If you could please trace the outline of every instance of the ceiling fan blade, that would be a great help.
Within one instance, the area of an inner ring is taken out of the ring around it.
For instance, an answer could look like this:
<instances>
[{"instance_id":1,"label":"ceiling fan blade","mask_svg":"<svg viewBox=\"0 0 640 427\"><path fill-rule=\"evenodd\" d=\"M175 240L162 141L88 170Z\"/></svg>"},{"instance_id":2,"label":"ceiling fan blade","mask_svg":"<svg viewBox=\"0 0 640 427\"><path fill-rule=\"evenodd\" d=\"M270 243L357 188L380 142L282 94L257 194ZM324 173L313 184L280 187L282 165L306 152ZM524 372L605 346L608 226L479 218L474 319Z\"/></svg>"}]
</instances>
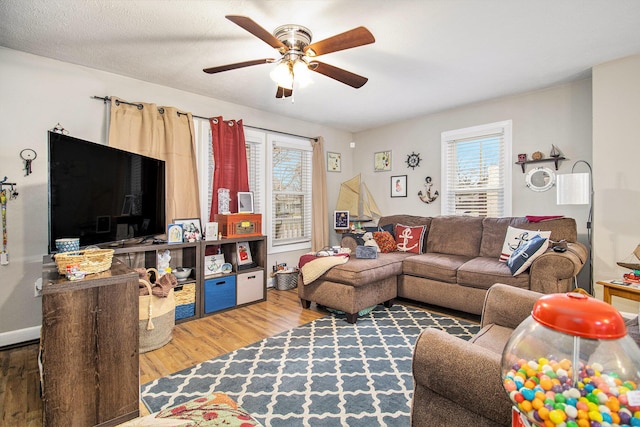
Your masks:
<instances>
[{"instance_id":1,"label":"ceiling fan blade","mask_svg":"<svg viewBox=\"0 0 640 427\"><path fill-rule=\"evenodd\" d=\"M231 15L227 15L226 18L247 31L265 42L274 48L279 50L286 51L287 49L285 45L273 35L251 19L245 16Z\"/></svg>"},{"instance_id":2,"label":"ceiling fan blade","mask_svg":"<svg viewBox=\"0 0 640 427\"><path fill-rule=\"evenodd\" d=\"M276 98L284 98L292 96L292 89L289 89L278 86L276 94Z\"/></svg>"},{"instance_id":3,"label":"ceiling fan blade","mask_svg":"<svg viewBox=\"0 0 640 427\"><path fill-rule=\"evenodd\" d=\"M314 61L309 64L309 69L353 87L358 88L362 87L368 80L368 78L361 76L337 67L324 63Z\"/></svg>"},{"instance_id":4,"label":"ceiling fan blade","mask_svg":"<svg viewBox=\"0 0 640 427\"><path fill-rule=\"evenodd\" d=\"M206 68L202 70L206 73L212 74L230 70L246 67L250 66L263 64L270 63L275 60L271 58L264 58L266 59L261 59L242 62L238 63L230 64L214 67Z\"/></svg>"},{"instance_id":5,"label":"ceiling fan blade","mask_svg":"<svg viewBox=\"0 0 640 427\"><path fill-rule=\"evenodd\" d=\"M307 56L313 57L360 46L373 43L375 42L375 38L366 28L361 26L345 32L309 45L304 48L304 51Z\"/></svg>"}]
</instances>

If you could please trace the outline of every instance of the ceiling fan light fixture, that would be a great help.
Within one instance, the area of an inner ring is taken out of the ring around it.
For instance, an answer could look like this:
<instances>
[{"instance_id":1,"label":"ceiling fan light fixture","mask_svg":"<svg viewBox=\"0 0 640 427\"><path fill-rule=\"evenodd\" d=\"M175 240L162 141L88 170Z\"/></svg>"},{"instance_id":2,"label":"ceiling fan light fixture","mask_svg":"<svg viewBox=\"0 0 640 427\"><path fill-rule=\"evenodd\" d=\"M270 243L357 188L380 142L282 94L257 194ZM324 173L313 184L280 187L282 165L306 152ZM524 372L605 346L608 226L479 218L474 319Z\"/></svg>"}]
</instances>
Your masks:
<instances>
[{"instance_id":1,"label":"ceiling fan light fixture","mask_svg":"<svg viewBox=\"0 0 640 427\"><path fill-rule=\"evenodd\" d=\"M300 87L307 87L312 81L310 72L308 68L308 63L299 57L296 58L290 58L279 62L277 66L270 72L270 78L280 87L287 89L293 89L294 82Z\"/></svg>"},{"instance_id":2,"label":"ceiling fan light fixture","mask_svg":"<svg viewBox=\"0 0 640 427\"><path fill-rule=\"evenodd\" d=\"M270 74L270 78L280 87L287 89L293 89L294 75L292 70L291 61L280 61L277 66L272 70Z\"/></svg>"}]
</instances>

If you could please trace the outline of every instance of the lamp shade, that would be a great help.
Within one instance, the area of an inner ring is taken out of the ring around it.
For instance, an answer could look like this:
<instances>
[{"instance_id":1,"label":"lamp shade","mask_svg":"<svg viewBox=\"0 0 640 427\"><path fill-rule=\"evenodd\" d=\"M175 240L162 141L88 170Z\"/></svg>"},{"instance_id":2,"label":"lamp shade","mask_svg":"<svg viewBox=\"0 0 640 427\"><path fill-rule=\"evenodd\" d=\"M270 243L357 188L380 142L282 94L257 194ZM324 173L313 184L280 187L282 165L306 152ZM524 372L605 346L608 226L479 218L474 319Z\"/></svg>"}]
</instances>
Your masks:
<instances>
[{"instance_id":1,"label":"lamp shade","mask_svg":"<svg viewBox=\"0 0 640 427\"><path fill-rule=\"evenodd\" d=\"M573 173L571 174L563 174L557 176L557 205L579 205L590 204L590 178L589 173Z\"/></svg>"}]
</instances>

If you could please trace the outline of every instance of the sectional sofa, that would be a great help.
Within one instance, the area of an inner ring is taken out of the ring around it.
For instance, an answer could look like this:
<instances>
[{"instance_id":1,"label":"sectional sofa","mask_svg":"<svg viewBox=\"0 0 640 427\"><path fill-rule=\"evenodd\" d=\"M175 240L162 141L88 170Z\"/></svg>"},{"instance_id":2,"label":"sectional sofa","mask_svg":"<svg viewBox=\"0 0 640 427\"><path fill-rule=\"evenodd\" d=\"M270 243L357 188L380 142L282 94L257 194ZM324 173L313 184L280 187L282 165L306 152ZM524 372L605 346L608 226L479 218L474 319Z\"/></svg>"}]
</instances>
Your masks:
<instances>
[{"instance_id":1,"label":"sectional sofa","mask_svg":"<svg viewBox=\"0 0 640 427\"><path fill-rule=\"evenodd\" d=\"M310 283L304 284L304 276L299 278L298 292L303 306L308 308L311 302L345 312L349 323L355 323L358 313L370 306L382 303L391 304L394 298L399 297L473 314L480 315L487 291L495 282L543 293L567 292L575 286L575 278L587 260L587 248L577 241L576 221L571 218L518 217L490 218L459 216L422 217L411 215L393 215L380 218L376 229L397 230L399 225L409 227L424 226L421 253L398 251L379 253L377 259L358 259L353 256L346 263L335 266ZM514 275L506 262L500 260L508 233L510 227L530 237L542 231L550 232L549 247L522 272ZM344 236L341 244L354 250L357 244L355 236Z\"/></svg>"}]
</instances>

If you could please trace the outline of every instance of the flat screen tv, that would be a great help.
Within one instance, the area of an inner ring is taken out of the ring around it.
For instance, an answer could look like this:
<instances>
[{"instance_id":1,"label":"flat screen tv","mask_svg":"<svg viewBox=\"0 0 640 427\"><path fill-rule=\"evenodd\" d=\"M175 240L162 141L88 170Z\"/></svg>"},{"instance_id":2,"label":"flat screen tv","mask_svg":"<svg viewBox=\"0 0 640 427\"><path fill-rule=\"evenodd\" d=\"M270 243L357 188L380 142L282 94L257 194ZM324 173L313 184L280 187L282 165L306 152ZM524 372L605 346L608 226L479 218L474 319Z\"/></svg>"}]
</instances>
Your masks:
<instances>
[{"instance_id":1,"label":"flat screen tv","mask_svg":"<svg viewBox=\"0 0 640 427\"><path fill-rule=\"evenodd\" d=\"M79 238L81 247L128 241L165 233L165 165L164 161L49 131L49 178L48 182L49 208L49 254L56 251L55 240L61 238Z\"/></svg>"}]
</instances>

